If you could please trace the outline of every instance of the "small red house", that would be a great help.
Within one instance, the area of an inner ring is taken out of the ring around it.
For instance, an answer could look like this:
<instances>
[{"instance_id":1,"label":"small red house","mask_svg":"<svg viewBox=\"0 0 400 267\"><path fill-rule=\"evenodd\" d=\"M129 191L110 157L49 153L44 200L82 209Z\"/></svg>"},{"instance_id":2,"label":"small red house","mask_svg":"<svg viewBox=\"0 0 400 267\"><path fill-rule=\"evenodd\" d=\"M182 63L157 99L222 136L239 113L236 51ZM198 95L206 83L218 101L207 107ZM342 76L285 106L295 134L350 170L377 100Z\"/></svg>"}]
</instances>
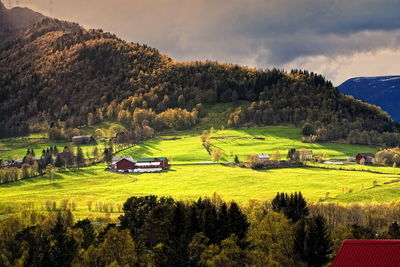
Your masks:
<instances>
[{"instance_id":1,"label":"small red house","mask_svg":"<svg viewBox=\"0 0 400 267\"><path fill-rule=\"evenodd\" d=\"M360 153L356 155L356 160L359 164L362 159L366 160L365 161L365 164L372 164L373 162L374 156L375 158L374 154L370 153Z\"/></svg>"},{"instance_id":2,"label":"small red house","mask_svg":"<svg viewBox=\"0 0 400 267\"><path fill-rule=\"evenodd\" d=\"M132 170L135 168L135 164L134 160L130 157L118 157L113 159L112 167L116 170L119 171L125 171Z\"/></svg>"},{"instance_id":3,"label":"small red house","mask_svg":"<svg viewBox=\"0 0 400 267\"><path fill-rule=\"evenodd\" d=\"M400 266L400 240L345 240L342 244L331 266L332 267L389 267Z\"/></svg>"}]
</instances>

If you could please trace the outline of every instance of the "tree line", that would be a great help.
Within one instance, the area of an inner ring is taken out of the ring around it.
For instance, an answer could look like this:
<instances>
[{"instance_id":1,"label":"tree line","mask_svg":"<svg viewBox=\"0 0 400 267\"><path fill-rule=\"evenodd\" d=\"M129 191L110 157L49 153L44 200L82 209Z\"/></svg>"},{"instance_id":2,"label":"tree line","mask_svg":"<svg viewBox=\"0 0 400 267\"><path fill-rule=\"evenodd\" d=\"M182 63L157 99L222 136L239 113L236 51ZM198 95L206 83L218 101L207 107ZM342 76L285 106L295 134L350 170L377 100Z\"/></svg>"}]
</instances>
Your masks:
<instances>
[{"instance_id":1,"label":"tree line","mask_svg":"<svg viewBox=\"0 0 400 267\"><path fill-rule=\"evenodd\" d=\"M63 209L57 212L41 213L30 210L23 210L21 214L4 217L0 220L0 262L2 266L191 266L324 266L332 261L342 241L349 238L362 239L384 238L395 239L400 237L400 210L397 204L364 205L308 204L300 192L289 194L279 192L271 202L252 202L241 208L234 202L227 203L216 195L211 198L201 198L195 201L182 202L166 197L146 196L129 198L122 207L123 213L117 221L100 218L92 221L88 219L74 220L66 201Z\"/></svg>"}]
</instances>

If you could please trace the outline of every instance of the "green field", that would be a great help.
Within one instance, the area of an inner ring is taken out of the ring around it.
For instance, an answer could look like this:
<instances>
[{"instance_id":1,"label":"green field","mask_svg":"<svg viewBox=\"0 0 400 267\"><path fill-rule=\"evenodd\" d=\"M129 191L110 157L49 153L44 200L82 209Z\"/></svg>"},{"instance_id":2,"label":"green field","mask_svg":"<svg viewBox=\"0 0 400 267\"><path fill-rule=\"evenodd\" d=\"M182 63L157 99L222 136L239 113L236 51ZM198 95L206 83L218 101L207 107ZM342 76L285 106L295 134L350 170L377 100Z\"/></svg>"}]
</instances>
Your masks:
<instances>
[{"instance_id":1,"label":"green field","mask_svg":"<svg viewBox=\"0 0 400 267\"><path fill-rule=\"evenodd\" d=\"M260 171L217 164L207 165L196 163L210 160L210 156L202 144L200 136L203 129L212 125L215 120L208 117L201 122L202 128L179 132L171 131L121 152L120 155L128 155L137 158L147 156L167 156L173 165L169 171L153 174L121 174L104 171L106 165L102 164L84 169L58 172L55 181L51 186L46 176L17 182L10 184L0 185L0 208L13 207L32 202L37 209L43 209L45 202L69 200L77 205L76 214L83 216L89 212L87 203L112 203L112 205L121 205L128 197L152 194L163 196L171 196L180 200L190 200L218 193L227 201L234 200L244 204L251 200L269 200L278 192L289 192L300 191L311 201L350 203L375 201L384 202L398 199L400 195L400 183L394 182L400 178L398 169L366 166L360 171L355 171L349 167L353 171L347 171L338 169L304 168L281 169ZM276 151L280 151L282 159L286 158L287 150L292 148L313 150L314 155L323 155L333 158L344 158L351 157L360 152L376 152L376 148L370 147L331 143L303 143L300 129L282 126L215 130L211 135L212 149L220 148L226 153L221 162L231 162L236 154L241 160L245 160L249 154L267 153L272 154ZM65 142L51 142L39 134L26 138L14 138L0 141L0 157L6 158L25 155L27 149L35 149L36 155L40 155L42 149L55 145L60 148L69 144ZM82 146L85 152L92 153L93 145ZM107 124L85 129L90 133L97 127L107 127ZM100 143L98 148L103 149L104 144ZM380 173L370 173L372 169ZM372 187L374 180L378 186ZM220 111L214 110L215 115ZM115 125L111 121L108 125Z\"/></svg>"},{"instance_id":2,"label":"green field","mask_svg":"<svg viewBox=\"0 0 400 267\"><path fill-rule=\"evenodd\" d=\"M270 199L278 192L288 192L301 191L309 201L325 200L326 193L330 192L328 201L336 201L346 203L365 201L389 201L400 197L400 183L394 183L383 186L384 182L396 180L400 176L376 174L364 172L329 170L314 168L303 168L260 171L217 164L215 165L183 165L173 166L169 171L153 174L124 174L112 173L104 171L105 165L99 165L80 170L57 173L53 186L46 177L34 178L0 186L0 206L14 205L19 203L34 202L36 208L41 208L47 200L54 200L58 202L64 199L74 202L78 204L77 213L88 212L87 201L100 202L123 203L128 197L153 194L164 196L170 196L182 200L192 200L202 196L210 196L215 192L219 194L227 201L234 200L243 204L252 199L263 200ZM372 188L373 181L377 181L378 187ZM351 190L353 193L345 193Z\"/></svg>"},{"instance_id":3,"label":"green field","mask_svg":"<svg viewBox=\"0 0 400 267\"><path fill-rule=\"evenodd\" d=\"M287 151L291 148L312 150L314 155L325 155L331 158L341 158L354 157L357 153L364 152L376 153L376 148L365 146L331 143L303 143L300 129L290 127L276 126L269 126L267 127L231 129L227 130L216 130L211 136L215 138L223 137L225 139L212 139L212 149L219 148L223 150L225 155L223 161L233 161L235 155L238 155L239 159L246 160L247 156L251 154L267 153L272 154L279 150L281 154L282 159L286 159ZM129 155L135 158L143 156L164 156L172 158L174 162L182 162L186 161L190 162L205 161L209 161L210 157L202 145L201 141L200 134L188 134L184 133L180 135L158 137L145 142L141 145L125 151L120 155ZM265 140L256 140L257 137L265 138ZM175 137L177 140L171 140Z\"/></svg>"},{"instance_id":4,"label":"green field","mask_svg":"<svg viewBox=\"0 0 400 267\"><path fill-rule=\"evenodd\" d=\"M35 155L39 158L42 154L42 150L49 148L52 146L56 146L61 153L65 146L71 145L74 150L76 150L76 146L71 143L64 141L52 141L46 138L44 138L36 134L35 137L23 138L18 138L0 139L0 158L5 160L16 159L22 159L26 155L27 149L32 149L35 151ZM90 144L85 145L80 145L83 151L85 156L93 157L92 156L94 145ZM98 142L97 146L100 152L102 152L104 148L104 142Z\"/></svg>"}]
</instances>

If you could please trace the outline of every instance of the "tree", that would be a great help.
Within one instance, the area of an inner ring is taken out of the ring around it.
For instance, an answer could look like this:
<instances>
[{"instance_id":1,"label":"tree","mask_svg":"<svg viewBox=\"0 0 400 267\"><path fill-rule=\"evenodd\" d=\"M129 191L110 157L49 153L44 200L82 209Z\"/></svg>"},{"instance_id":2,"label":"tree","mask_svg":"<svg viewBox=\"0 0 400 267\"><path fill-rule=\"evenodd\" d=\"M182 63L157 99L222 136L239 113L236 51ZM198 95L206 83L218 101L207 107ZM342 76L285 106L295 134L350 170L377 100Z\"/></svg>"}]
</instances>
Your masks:
<instances>
[{"instance_id":1,"label":"tree","mask_svg":"<svg viewBox=\"0 0 400 267\"><path fill-rule=\"evenodd\" d=\"M276 150L278 151L274 151L276 152L272 155L271 160L276 160L277 161L281 160L281 155L279 150Z\"/></svg>"},{"instance_id":2,"label":"tree","mask_svg":"<svg viewBox=\"0 0 400 267\"><path fill-rule=\"evenodd\" d=\"M71 228L76 229L82 229L83 237L82 243L81 245L83 249L87 250L91 244L92 244L96 237L94 229L90 220L86 218L87 219L81 220L80 220Z\"/></svg>"},{"instance_id":3,"label":"tree","mask_svg":"<svg viewBox=\"0 0 400 267\"><path fill-rule=\"evenodd\" d=\"M309 219L303 219L297 223L294 233L294 251L299 259L304 262L305 262L310 266L317 266L315 267L323 266L329 262L330 258L329 256L332 252L332 241L329 234L326 223L326 219L321 216L316 216Z\"/></svg>"},{"instance_id":4,"label":"tree","mask_svg":"<svg viewBox=\"0 0 400 267\"><path fill-rule=\"evenodd\" d=\"M388 238L393 239L400 239L400 227L397 221L394 221L389 227L387 234Z\"/></svg>"},{"instance_id":5,"label":"tree","mask_svg":"<svg viewBox=\"0 0 400 267\"><path fill-rule=\"evenodd\" d=\"M302 128L302 134L305 136L310 136L315 134L315 131L312 125L308 123L305 123Z\"/></svg>"},{"instance_id":6,"label":"tree","mask_svg":"<svg viewBox=\"0 0 400 267\"><path fill-rule=\"evenodd\" d=\"M228 214L227 215L229 219L229 233L234 234L239 240L243 240L247 231L247 230L250 225L247 220L246 216L243 214L238 205L234 202L232 202L228 210Z\"/></svg>"},{"instance_id":7,"label":"tree","mask_svg":"<svg viewBox=\"0 0 400 267\"><path fill-rule=\"evenodd\" d=\"M214 150L211 153L211 157L213 161L219 162L219 160L223 157L224 153L221 149L218 148Z\"/></svg>"},{"instance_id":8,"label":"tree","mask_svg":"<svg viewBox=\"0 0 400 267\"><path fill-rule=\"evenodd\" d=\"M59 211L56 219L56 223L51 230L50 238L49 261L51 262L50 266L57 266L64 267L71 266L71 263L75 255L77 247L75 240L67 235L66 231L67 225L65 225L65 220Z\"/></svg>"},{"instance_id":9,"label":"tree","mask_svg":"<svg viewBox=\"0 0 400 267\"><path fill-rule=\"evenodd\" d=\"M105 138L106 135L102 129L98 128L95 130L95 135L97 139Z\"/></svg>"},{"instance_id":10,"label":"tree","mask_svg":"<svg viewBox=\"0 0 400 267\"><path fill-rule=\"evenodd\" d=\"M58 154L56 157L55 164L54 162L55 167L60 168L64 167L65 165L65 163L62 157Z\"/></svg>"},{"instance_id":11,"label":"tree","mask_svg":"<svg viewBox=\"0 0 400 267\"><path fill-rule=\"evenodd\" d=\"M97 146L95 146L93 150L93 157L94 157L96 161L98 161L100 157L99 150Z\"/></svg>"},{"instance_id":12,"label":"tree","mask_svg":"<svg viewBox=\"0 0 400 267\"><path fill-rule=\"evenodd\" d=\"M95 115L94 117L93 113L88 113L87 120L88 125L90 126L94 124L95 122Z\"/></svg>"},{"instance_id":13,"label":"tree","mask_svg":"<svg viewBox=\"0 0 400 267\"><path fill-rule=\"evenodd\" d=\"M294 222L296 222L305 217L308 216L309 212L307 205L307 201L302 196L301 192L295 192L293 195L293 193L289 196L284 193L278 193L272 201L272 209L276 212L283 212L286 217Z\"/></svg>"},{"instance_id":14,"label":"tree","mask_svg":"<svg viewBox=\"0 0 400 267\"><path fill-rule=\"evenodd\" d=\"M79 145L77 148L77 162L78 170L85 162L85 158L81 147Z\"/></svg>"},{"instance_id":15,"label":"tree","mask_svg":"<svg viewBox=\"0 0 400 267\"><path fill-rule=\"evenodd\" d=\"M99 247L99 254L101 258L101 263L102 261L106 267L113 263L117 263L118 266L136 266L138 263L138 256L136 252L136 246L132 238L127 230L118 231L115 227L107 232L105 236L104 241Z\"/></svg>"},{"instance_id":16,"label":"tree","mask_svg":"<svg viewBox=\"0 0 400 267\"><path fill-rule=\"evenodd\" d=\"M49 177L50 183L51 185L54 177L54 169L53 165L49 164L46 167L45 172L48 177Z\"/></svg>"},{"instance_id":17,"label":"tree","mask_svg":"<svg viewBox=\"0 0 400 267\"><path fill-rule=\"evenodd\" d=\"M110 164L112 161L113 151L112 147L107 147L109 148L105 148L104 153L103 151L104 159L105 161Z\"/></svg>"},{"instance_id":18,"label":"tree","mask_svg":"<svg viewBox=\"0 0 400 267\"><path fill-rule=\"evenodd\" d=\"M235 235L231 235L230 237L226 239L221 242L221 246L218 250L213 248L206 252L212 252L211 255L208 253L207 254L203 252L203 262L205 261L207 264L207 266L229 266L236 267L244 266L245 264L243 252L238 244L238 240ZM213 252L217 252L216 254L212 253Z\"/></svg>"}]
</instances>

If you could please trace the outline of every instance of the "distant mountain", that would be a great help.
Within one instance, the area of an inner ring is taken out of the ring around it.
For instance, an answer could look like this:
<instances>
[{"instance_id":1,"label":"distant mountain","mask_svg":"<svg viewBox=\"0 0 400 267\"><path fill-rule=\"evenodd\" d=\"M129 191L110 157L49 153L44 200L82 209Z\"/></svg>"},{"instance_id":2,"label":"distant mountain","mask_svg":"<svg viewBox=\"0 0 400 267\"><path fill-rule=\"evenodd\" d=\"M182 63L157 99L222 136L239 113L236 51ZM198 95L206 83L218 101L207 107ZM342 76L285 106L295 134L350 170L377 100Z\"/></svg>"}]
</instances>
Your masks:
<instances>
[{"instance_id":1,"label":"distant mountain","mask_svg":"<svg viewBox=\"0 0 400 267\"><path fill-rule=\"evenodd\" d=\"M30 9L26 8L16 7L8 10L0 0L0 45L5 42L13 39L17 37L21 33L28 28L37 22L46 17L41 14Z\"/></svg>"},{"instance_id":2,"label":"distant mountain","mask_svg":"<svg viewBox=\"0 0 400 267\"><path fill-rule=\"evenodd\" d=\"M360 100L379 106L391 116L395 121L400 122L400 76L382 76L380 77L359 77L350 79L341 84L338 88L343 94L351 95Z\"/></svg>"}]
</instances>

